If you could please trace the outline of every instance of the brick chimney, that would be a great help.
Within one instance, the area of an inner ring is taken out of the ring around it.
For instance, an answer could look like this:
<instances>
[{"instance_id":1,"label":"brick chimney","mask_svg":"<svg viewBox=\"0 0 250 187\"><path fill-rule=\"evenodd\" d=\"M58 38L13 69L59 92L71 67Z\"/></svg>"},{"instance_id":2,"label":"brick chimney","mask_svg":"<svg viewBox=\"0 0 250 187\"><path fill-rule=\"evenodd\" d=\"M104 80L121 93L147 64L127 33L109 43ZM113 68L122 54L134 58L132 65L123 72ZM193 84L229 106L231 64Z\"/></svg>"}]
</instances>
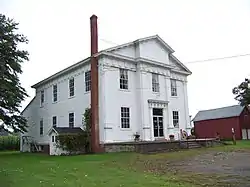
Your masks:
<instances>
[{"instance_id":1,"label":"brick chimney","mask_svg":"<svg viewBox=\"0 0 250 187\"><path fill-rule=\"evenodd\" d=\"M92 152L96 153L100 152L99 130L99 103L98 99L99 95L98 84L98 61L97 57L92 56L97 53L98 53L98 39L97 20L97 16L93 14L90 18L91 39L91 142Z\"/></svg>"}]
</instances>

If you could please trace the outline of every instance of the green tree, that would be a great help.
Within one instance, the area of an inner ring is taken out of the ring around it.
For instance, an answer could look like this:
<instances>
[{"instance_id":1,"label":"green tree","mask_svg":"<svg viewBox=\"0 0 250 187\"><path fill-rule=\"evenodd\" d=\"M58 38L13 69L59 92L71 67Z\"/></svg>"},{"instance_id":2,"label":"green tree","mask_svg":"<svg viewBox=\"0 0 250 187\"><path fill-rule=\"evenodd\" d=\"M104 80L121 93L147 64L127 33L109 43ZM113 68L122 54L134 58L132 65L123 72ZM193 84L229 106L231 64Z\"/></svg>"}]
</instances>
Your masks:
<instances>
[{"instance_id":1,"label":"green tree","mask_svg":"<svg viewBox=\"0 0 250 187\"><path fill-rule=\"evenodd\" d=\"M250 103L250 80L246 78L245 81L244 81L238 86L234 88L233 89L232 91L235 96L236 94L235 99L239 102L241 106L248 106Z\"/></svg>"},{"instance_id":2,"label":"green tree","mask_svg":"<svg viewBox=\"0 0 250 187\"><path fill-rule=\"evenodd\" d=\"M27 124L25 118L20 116L20 112L21 102L28 96L25 90L20 83L19 77L22 72L21 65L24 61L28 61L28 52L24 50L19 49L21 43L28 43L28 41L24 35L17 33L18 27L18 23L2 14L0 14L0 123L3 122L7 127L12 128L15 132L19 131L23 132L26 131Z\"/></svg>"}]
</instances>

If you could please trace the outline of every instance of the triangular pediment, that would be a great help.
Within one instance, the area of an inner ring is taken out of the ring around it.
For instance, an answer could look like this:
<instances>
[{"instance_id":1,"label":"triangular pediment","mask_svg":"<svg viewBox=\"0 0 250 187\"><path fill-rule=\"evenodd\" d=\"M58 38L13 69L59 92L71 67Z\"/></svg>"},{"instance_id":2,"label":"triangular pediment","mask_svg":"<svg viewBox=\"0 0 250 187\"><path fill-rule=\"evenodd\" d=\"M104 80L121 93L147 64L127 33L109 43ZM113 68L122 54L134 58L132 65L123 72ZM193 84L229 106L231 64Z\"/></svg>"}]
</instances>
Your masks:
<instances>
[{"instance_id":1,"label":"triangular pediment","mask_svg":"<svg viewBox=\"0 0 250 187\"><path fill-rule=\"evenodd\" d=\"M184 65L172 54L174 51L168 44L157 35L139 39L129 43L124 44L111 48L104 50L107 52L124 56L132 58L142 58L168 64L174 66L174 69L179 71L183 71L191 74L190 70Z\"/></svg>"}]
</instances>

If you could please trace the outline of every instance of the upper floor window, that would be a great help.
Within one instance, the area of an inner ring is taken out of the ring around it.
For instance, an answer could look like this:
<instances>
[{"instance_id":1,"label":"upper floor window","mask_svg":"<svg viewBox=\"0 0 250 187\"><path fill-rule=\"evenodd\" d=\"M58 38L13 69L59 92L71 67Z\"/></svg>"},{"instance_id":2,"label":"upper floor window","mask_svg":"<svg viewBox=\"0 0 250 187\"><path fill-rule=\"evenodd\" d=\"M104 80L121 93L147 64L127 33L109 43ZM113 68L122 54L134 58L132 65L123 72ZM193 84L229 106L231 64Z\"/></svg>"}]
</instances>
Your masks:
<instances>
[{"instance_id":1,"label":"upper floor window","mask_svg":"<svg viewBox=\"0 0 250 187\"><path fill-rule=\"evenodd\" d=\"M69 79L69 96L72 97L74 96L74 78L70 78L72 79Z\"/></svg>"},{"instance_id":2,"label":"upper floor window","mask_svg":"<svg viewBox=\"0 0 250 187\"><path fill-rule=\"evenodd\" d=\"M120 89L126 89L127 91L128 87L128 70L124 69L120 69Z\"/></svg>"},{"instance_id":3,"label":"upper floor window","mask_svg":"<svg viewBox=\"0 0 250 187\"><path fill-rule=\"evenodd\" d=\"M43 135L43 130L44 132L43 127L43 119L41 119L40 122L40 135Z\"/></svg>"},{"instance_id":4,"label":"upper floor window","mask_svg":"<svg viewBox=\"0 0 250 187\"><path fill-rule=\"evenodd\" d=\"M159 92L159 75L154 73L152 75L152 91L155 92Z\"/></svg>"},{"instance_id":5,"label":"upper floor window","mask_svg":"<svg viewBox=\"0 0 250 187\"><path fill-rule=\"evenodd\" d=\"M130 111L128 107L121 107L121 128L130 128Z\"/></svg>"},{"instance_id":6,"label":"upper floor window","mask_svg":"<svg viewBox=\"0 0 250 187\"><path fill-rule=\"evenodd\" d=\"M57 118L58 117L54 116L52 118L52 126L55 127L57 126Z\"/></svg>"},{"instance_id":7,"label":"upper floor window","mask_svg":"<svg viewBox=\"0 0 250 187\"><path fill-rule=\"evenodd\" d=\"M179 128L179 112L178 111L174 111L172 112L173 118L173 125L175 128Z\"/></svg>"},{"instance_id":8,"label":"upper floor window","mask_svg":"<svg viewBox=\"0 0 250 187\"><path fill-rule=\"evenodd\" d=\"M44 90L41 90L41 99L40 101L41 107L44 103Z\"/></svg>"},{"instance_id":9,"label":"upper floor window","mask_svg":"<svg viewBox=\"0 0 250 187\"><path fill-rule=\"evenodd\" d=\"M74 113L69 113L69 127L72 128L74 127Z\"/></svg>"},{"instance_id":10,"label":"upper floor window","mask_svg":"<svg viewBox=\"0 0 250 187\"><path fill-rule=\"evenodd\" d=\"M91 71L87 71L86 73L85 71L85 91L87 92L91 90Z\"/></svg>"},{"instance_id":11,"label":"upper floor window","mask_svg":"<svg viewBox=\"0 0 250 187\"><path fill-rule=\"evenodd\" d=\"M57 98L58 100L57 95L57 84L53 85L53 102L57 102Z\"/></svg>"},{"instance_id":12,"label":"upper floor window","mask_svg":"<svg viewBox=\"0 0 250 187\"><path fill-rule=\"evenodd\" d=\"M177 96L177 85L176 80L172 79L171 80L171 96Z\"/></svg>"}]
</instances>

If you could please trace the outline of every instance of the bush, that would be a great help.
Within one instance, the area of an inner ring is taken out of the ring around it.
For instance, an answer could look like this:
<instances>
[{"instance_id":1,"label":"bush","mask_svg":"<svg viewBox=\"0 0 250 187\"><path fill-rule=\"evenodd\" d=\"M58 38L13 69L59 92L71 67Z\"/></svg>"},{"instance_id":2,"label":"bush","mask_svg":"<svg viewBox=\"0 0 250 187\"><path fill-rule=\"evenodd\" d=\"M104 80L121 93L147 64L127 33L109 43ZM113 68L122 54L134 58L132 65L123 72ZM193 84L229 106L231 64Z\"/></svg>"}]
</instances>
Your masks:
<instances>
[{"instance_id":1,"label":"bush","mask_svg":"<svg viewBox=\"0 0 250 187\"><path fill-rule=\"evenodd\" d=\"M82 133L76 134L61 134L57 136L57 143L58 147L63 149L64 150L68 151L70 154L78 152L88 152L89 143L87 134L84 130Z\"/></svg>"},{"instance_id":2,"label":"bush","mask_svg":"<svg viewBox=\"0 0 250 187\"><path fill-rule=\"evenodd\" d=\"M74 154L78 152L84 152L88 153L91 152L91 142L90 144L91 138L91 112L90 108L86 108L84 113L83 116L84 127L83 128L83 132L78 134L62 134L58 135L56 140L57 146L58 147L64 150L69 152L70 154Z\"/></svg>"},{"instance_id":3,"label":"bush","mask_svg":"<svg viewBox=\"0 0 250 187\"><path fill-rule=\"evenodd\" d=\"M17 136L0 136L0 151L9 150L20 150L20 138Z\"/></svg>"}]
</instances>

